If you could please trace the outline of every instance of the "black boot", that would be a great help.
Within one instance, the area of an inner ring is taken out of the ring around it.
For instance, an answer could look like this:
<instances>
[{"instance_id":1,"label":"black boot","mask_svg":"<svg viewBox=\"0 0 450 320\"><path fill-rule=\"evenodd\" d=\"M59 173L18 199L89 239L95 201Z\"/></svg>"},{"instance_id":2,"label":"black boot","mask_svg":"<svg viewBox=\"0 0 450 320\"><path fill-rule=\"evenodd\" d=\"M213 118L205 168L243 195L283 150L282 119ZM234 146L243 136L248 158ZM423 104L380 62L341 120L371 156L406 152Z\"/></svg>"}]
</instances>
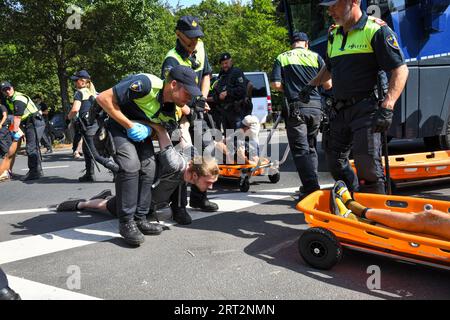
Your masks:
<instances>
[{"instance_id":1,"label":"black boot","mask_svg":"<svg viewBox=\"0 0 450 320\"><path fill-rule=\"evenodd\" d=\"M40 179L42 176L43 178L43 172L41 171L29 171L23 179L23 181L28 181Z\"/></svg>"},{"instance_id":2,"label":"black boot","mask_svg":"<svg viewBox=\"0 0 450 320\"><path fill-rule=\"evenodd\" d=\"M0 290L0 300L21 300L21 298L15 291L8 287L7 287Z\"/></svg>"},{"instance_id":3,"label":"black boot","mask_svg":"<svg viewBox=\"0 0 450 320\"><path fill-rule=\"evenodd\" d=\"M144 243L145 239L144 235L141 232L138 228L136 223L133 219L131 221L119 223L119 231L120 235L124 238L125 242L129 244L134 246L138 246L143 243Z\"/></svg>"},{"instance_id":4,"label":"black boot","mask_svg":"<svg viewBox=\"0 0 450 320\"><path fill-rule=\"evenodd\" d=\"M172 207L173 219L176 222L181 225L188 225L192 223L192 219L185 207L180 208Z\"/></svg>"},{"instance_id":5,"label":"black boot","mask_svg":"<svg viewBox=\"0 0 450 320\"><path fill-rule=\"evenodd\" d=\"M151 223L145 219L140 219L136 221L136 224L139 230L145 235L160 235L163 230L162 226L157 224Z\"/></svg>"},{"instance_id":6,"label":"black boot","mask_svg":"<svg viewBox=\"0 0 450 320\"><path fill-rule=\"evenodd\" d=\"M217 204L209 201L207 197L207 192L202 192L196 188L194 184L191 188L190 199L189 205L193 208L198 209L202 211L209 212L213 212L218 211L219 208Z\"/></svg>"},{"instance_id":7,"label":"black boot","mask_svg":"<svg viewBox=\"0 0 450 320\"><path fill-rule=\"evenodd\" d=\"M95 176L91 175L86 173L86 174L81 177L78 178L79 182L94 182L96 181Z\"/></svg>"}]
</instances>

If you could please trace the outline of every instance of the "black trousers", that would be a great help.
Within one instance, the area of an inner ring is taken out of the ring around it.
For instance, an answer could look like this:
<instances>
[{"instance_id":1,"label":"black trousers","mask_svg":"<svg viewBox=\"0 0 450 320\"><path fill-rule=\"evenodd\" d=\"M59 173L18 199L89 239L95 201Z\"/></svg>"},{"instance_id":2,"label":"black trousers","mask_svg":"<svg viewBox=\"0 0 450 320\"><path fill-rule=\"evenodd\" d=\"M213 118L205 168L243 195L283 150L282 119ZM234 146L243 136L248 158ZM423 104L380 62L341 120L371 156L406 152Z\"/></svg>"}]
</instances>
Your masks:
<instances>
[{"instance_id":1,"label":"black trousers","mask_svg":"<svg viewBox=\"0 0 450 320\"><path fill-rule=\"evenodd\" d=\"M222 123L225 133L227 129L231 129L236 130L242 127L242 121L244 117L243 113L240 111L236 111L233 104L230 104L226 105L221 105L220 107L220 111L222 115Z\"/></svg>"},{"instance_id":2,"label":"black trousers","mask_svg":"<svg viewBox=\"0 0 450 320\"><path fill-rule=\"evenodd\" d=\"M39 150L40 146L39 143L44 133L45 128L45 124L41 117L37 117L39 118L27 119L23 129L25 135L26 141L26 151L28 158L28 167L30 172L35 173L42 171L41 160Z\"/></svg>"},{"instance_id":3,"label":"black trousers","mask_svg":"<svg viewBox=\"0 0 450 320\"><path fill-rule=\"evenodd\" d=\"M86 170L86 174L93 176L95 173L95 160L99 163L104 166L111 159L101 156L98 152L94 142L94 137L99 127L97 123L96 123L91 126L87 126L85 131L80 126L79 131L81 134L83 139L83 143L82 147L85 163Z\"/></svg>"},{"instance_id":4,"label":"black trousers","mask_svg":"<svg viewBox=\"0 0 450 320\"><path fill-rule=\"evenodd\" d=\"M0 158L4 157L7 153L12 143L12 138L7 126L2 126L4 127L0 127Z\"/></svg>"},{"instance_id":5,"label":"black trousers","mask_svg":"<svg viewBox=\"0 0 450 320\"><path fill-rule=\"evenodd\" d=\"M44 119L45 127L45 128L41 141L42 145L48 150L52 150L52 142L49 131L49 125L48 121Z\"/></svg>"},{"instance_id":6,"label":"black trousers","mask_svg":"<svg viewBox=\"0 0 450 320\"><path fill-rule=\"evenodd\" d=\"M330 172L335 180L343 180L347 185L351 191L385 194L385 181L384 170L382 164L382 142L380 133L374 133L372 128L373 124L374 115L377 109L377 101L372 98L366 98L351 106L346 107L338 111L335 118L330 121L330 136L327 151L328 164ZM349 156L352 148L356 168L357 176L349 164Z\"/></svg>"},{"instance_id":7,"label":"black trousers","mask_svg":"<svg viewBox=\"0 0 450 320\"><path fill-rule=\"evenodd\" d=\"M320 102L315 101L308 104L303 104L299 102L291 103L283 108L283 116L286 122L286 129L289 144L297 171L303 187L303 192L310 193L320 189L320 185L318 179L318 157L316 148L317 142L317 137L319 130L322 114ZM297 110L297 114L293 113Z\"/></svg>"},{"instance_id":8,"label":"black trousers","mask_svg":"<svg viewBox=\"0 0 450 320\"><path fill-rule=\"evenodd\" d=\"M121 126L112 120L108 127L108 129L111 133L116 149L114 160L119 164L120 168L115 181L117 209L118 218L121 223L127 222L133 219L145 219L150 209L152 194L152 185L154 181L156 168L155 161L155 155L152 141L150 137L141 142L134 142L127 137L126 130Z\"/></svg>"},{"instance_id":9,"label":"black trousers","mask_svg":"<svg viewBox=\"0 0 450 320\"><path fill-rule=\"evenodd\" d=\"M2 269L0 267L0 290L5 288L8 287L8 281L6 275Z\"/></svg>"}]
</instances>

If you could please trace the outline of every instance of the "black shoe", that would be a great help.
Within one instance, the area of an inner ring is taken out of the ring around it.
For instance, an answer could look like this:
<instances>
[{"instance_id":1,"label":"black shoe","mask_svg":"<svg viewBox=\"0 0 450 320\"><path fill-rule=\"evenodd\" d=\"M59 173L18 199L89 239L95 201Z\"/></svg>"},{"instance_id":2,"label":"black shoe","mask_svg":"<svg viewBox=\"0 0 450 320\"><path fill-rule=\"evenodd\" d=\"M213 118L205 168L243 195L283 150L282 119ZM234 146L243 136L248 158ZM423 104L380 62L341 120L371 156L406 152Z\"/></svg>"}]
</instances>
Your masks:
<instances>
[{"instance_id":1,"label":"black shoe","mask_svg":"<svg viewBox=\"0 0 450 320\"><path fill-rule=\"evenodd\" d=\"M119 165L114 161L112 160L110 160L104 164L104 167L108 169L114 173L118 173L120 169Z\"/></svg>"},{"instance_id":2,"label":"black shoe","mask_svg":"<svg viewBox=\"0 0 450 320\"><path fill-rule=\"evenodd\" d=\"M21 297L15 291L8 287L7 287L0 290L0 300L21 300Z\"/></svg>"},{"instance_id":3,"label":"black shoe","mask_svg":"<svg viewBox=\"0 0 450 320\"><path fill-rule=\"evenodd\" d=\"M43 172L41 171L33 172L29 171L23 179L23 181L28 181L40 179L42 176L43 178Z\"/></svg>"},{"instance_id":4,"label":"black shoe","mask_svg":"<svg viewBox=\"0 0 450 320\"><path fill-rule=\"evenodd\" d=\"M75 200L71 200L65 201L61 203L56 207L56 211L58 212L77 211L79 210L78 207L77 207L80 202L84 202L87 200L83 199L77 199Z\"/></svg>"},{"instance_id":5,"label":"black shoe","mask_svg":"<svg viewBox=\"0 0 450 320\"><path fill-rule=\"evenodd\" d=\"M173 216L173 220L179 224L182 225L188 225L192 223L192 219L188 212L187 212L186 208L174 208L172 207Z\"/></svg>"},{"instance_id":6,"label":"black shoe","mask_svg":"<svg viewBox=\"0 0 450 320\"><path fill-rule=\"evenodd\" d=\"M154 223L151 223L145 219L141 219L143 220L137 220L136 223L137 226L140 231L145 235L160 235L163 230L162 226L159 225Z\"/></svg>"},{"instance_id":7,"label":"black shoe","mask_svg":"<svg viewBox=\"0 0 450 320\"><path fill-rule=\"evenodd\" d=\"M78 178L78 181L81 182L94 182L96 181L95 176L90 175L86 174L84 175L83 176Z\"/></svg>"},{"instance_id":8,"label":"black shoe","mask_svg":"<svg viewBox=\"0 0 450 320\"><path fill-rule=\"evenodd\" d=\"M102 199L106 199L112 196L112 191L109 189L107 189L100 192L100 193L90 198L90 200Z\"/></svg>"},{"instance_id":9,"label":"black shoe","mask_svg":"<svg viewBox=\"0 0 450 320\"><path fill-rule=\"evenodd\" d=\"M122 223L119 223L119 231L120 235L124 238L125 242L129 244L134 246L138 246L143 243L144 243L145 239L144 235L141 232L138 228L136 223L134 220L126 222Z\"/></svg>"},{"instance_id":10,"label":"black shoe","mask_svg":"<svg viewBox=\"0 0 450 320\"><path fill-rule=\"evenodd\" d=\"M219 208L217 204L209 201L207 198L199 199L195 198L191 198L189 204L192 208L198 209L202 211L209 212L213 212L218 211Z\"/></svg>"}]
</instances>

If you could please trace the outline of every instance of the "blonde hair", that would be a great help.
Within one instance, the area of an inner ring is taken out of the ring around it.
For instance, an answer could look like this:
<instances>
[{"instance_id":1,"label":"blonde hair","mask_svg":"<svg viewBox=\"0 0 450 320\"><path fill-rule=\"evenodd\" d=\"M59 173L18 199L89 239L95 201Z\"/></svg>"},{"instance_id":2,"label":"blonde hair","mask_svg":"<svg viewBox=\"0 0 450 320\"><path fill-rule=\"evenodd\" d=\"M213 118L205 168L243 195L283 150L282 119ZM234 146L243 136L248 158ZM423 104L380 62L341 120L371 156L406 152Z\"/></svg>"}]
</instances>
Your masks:
<instances>
[{"instance_id":1,"label":"blonde hair","mask_svg":"<svg viewBox=\"0 0 450 320\"><path fill-rule=\"evenodd\" d=\"M89 91L90 95L94 96L95 97L97 93L97 92L94 85L92 81L88 79L84 79L86 82L86 87Z\"/></svg>"},{"instance_id":2,"label":"blonde hair","mask_svg":"<svg viewBox=\"0 0 450 320\"><path fill-rule=\"evenodd\" d=\"M214 159L207 159L196 155L190 165L190 169L199 176L201 177L210 176L215 176L219 175L219 168L216 160Z\"/></svg>"}]
</instances>

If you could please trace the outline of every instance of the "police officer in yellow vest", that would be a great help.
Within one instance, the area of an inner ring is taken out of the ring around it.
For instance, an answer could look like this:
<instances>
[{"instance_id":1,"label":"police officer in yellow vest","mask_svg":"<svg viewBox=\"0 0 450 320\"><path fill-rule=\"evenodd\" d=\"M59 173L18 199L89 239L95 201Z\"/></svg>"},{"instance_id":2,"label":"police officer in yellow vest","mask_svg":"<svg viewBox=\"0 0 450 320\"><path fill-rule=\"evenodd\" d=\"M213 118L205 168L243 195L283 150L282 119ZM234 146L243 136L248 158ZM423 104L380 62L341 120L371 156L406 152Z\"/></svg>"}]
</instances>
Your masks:
<instances>
[{"instance_id":1,"label":"police officer in yellow vest","mask_svg":"<svg viewBox=\"0 0 450 320\"><path fill-rule=\"evenodd\" d=\"M320 72L317 77L310 82L311 87L305 89L303 97L307 96L310 90L324 81L332 78L336 114L330 121L330 138L327 152L329 169L335 180L343 180L351 191L385 194L385 180L381 157L381 133L387 131L392 122L393 112L394 107L405 85L408 74L408 70L394 32L382 20L368 16L360 8L361 0L323 0L320 4L328 7L328 13L335 21L337 25L331 27L329 32L326 65ZM379 103L376 95L378 75L381 69L390 74L389 86L383 101ZM352 147L358 176L353 172L348 159Z\"/></svg>"},{"instance_id":2,"label":"police officer in yellow vest","mask_svg":"<svg viewBox=\"0 0 450 320\"><path fill-rule=\"evenodd\" d=\"M14 90L14 88L9 82L5 81L0 84L0 91L5 95L7 104L14 116L14 122L12 128L12 133L13 139L16 139L18 135L19 126L21 126L26 138L26 150L28 158L28 165L29 171L25 177L24 181L40 179L43 175L41 163L41 159L39 142L44 134L45 126L42 116L32 100L27 96Z\"/></svg>"},{"instance_id":3,"label":"police officer in yellow vest","mask_svg":"<svg viewBox=\"0 0 450 320\"><path fill-rule=\"evenodd\" d=\"M120 167L115 180L117 213L119 218L119 232L127 243L133 245L139 245L144 242L144 234L152 235L160 234L162 230L161 226L149 223L146 217L150 210L152 190L155 176L155 158L153 144L150 136L151 128L145 122L159 123L170 128L175 121L176 106L183 106L196 96L200 96L201 92L197 86L198 79L195 73L190 67L178 66L171 69L164 82L158 77L148 74L140 74L129 76L112 88L101 93L97 98L97 102L108 114L110 118L107 128L111 134L115 147L116 153L113 157Z\"/></svg>"},{"instance_id":4,"label":"police officer in yellow vest","mask_svg":"<svg viewBox=\"0 0 450 320\"><path fill-rule=\"evenodd\" d=\"M322 115L321 106L321 96L316 88L311 92L310 101L306 103L301 102L299 98L299 93L318 73L324 64L323 59L316 53L308 49L309 41L307 34L302 32L295 32L291 38L292 50L280 54L275 61L272 73L271 86L275 91L283 91L289 105L283 107L282 113L285 120L289 144L297 170L299 176L302 183L300 190L300 200L304 197L313 192L320 189L318 178L318 158L316 148L317 137ZM328 82L323 86L328 90L332 85Z\"/></svg>"},{"instance_id":5,"label":"police officer in yellow vest","mask_svg":"<svg viewBox=\"0 0 450 320\"><path fill-rule=\"evenodd\" d=\"M162 70L162 78L164 78L171 68L180 65L189 67L195 71L200 81L198 85L202 93L201 99L189 103L189 108L183 108L183 114L193 120L201 121L201 132L194 132L194 127L192 124L190 128L191 137L195 144L196 139L202 139L202 144L204 148L211 142L203 140L203 133L209 129L210 124L203 120L205 111L209 111L209 107L206 101L209 92L212 69L209 63L203 42L200 38L204 36L204 34L197 18L192 16L183 16L177 21L176 30L177 40L176 47L169 51L163 63ZM187 186L183 184L172 196L172 201L171 206L173 213L173 219L180 224L186 225L191 223L191 218L186 210L187 202ZM207 199L207 192L201 192L195 185L191 185L190 206L205 211L218 211L218 205L212 202Z\"/></svg>"}]
</instances>

